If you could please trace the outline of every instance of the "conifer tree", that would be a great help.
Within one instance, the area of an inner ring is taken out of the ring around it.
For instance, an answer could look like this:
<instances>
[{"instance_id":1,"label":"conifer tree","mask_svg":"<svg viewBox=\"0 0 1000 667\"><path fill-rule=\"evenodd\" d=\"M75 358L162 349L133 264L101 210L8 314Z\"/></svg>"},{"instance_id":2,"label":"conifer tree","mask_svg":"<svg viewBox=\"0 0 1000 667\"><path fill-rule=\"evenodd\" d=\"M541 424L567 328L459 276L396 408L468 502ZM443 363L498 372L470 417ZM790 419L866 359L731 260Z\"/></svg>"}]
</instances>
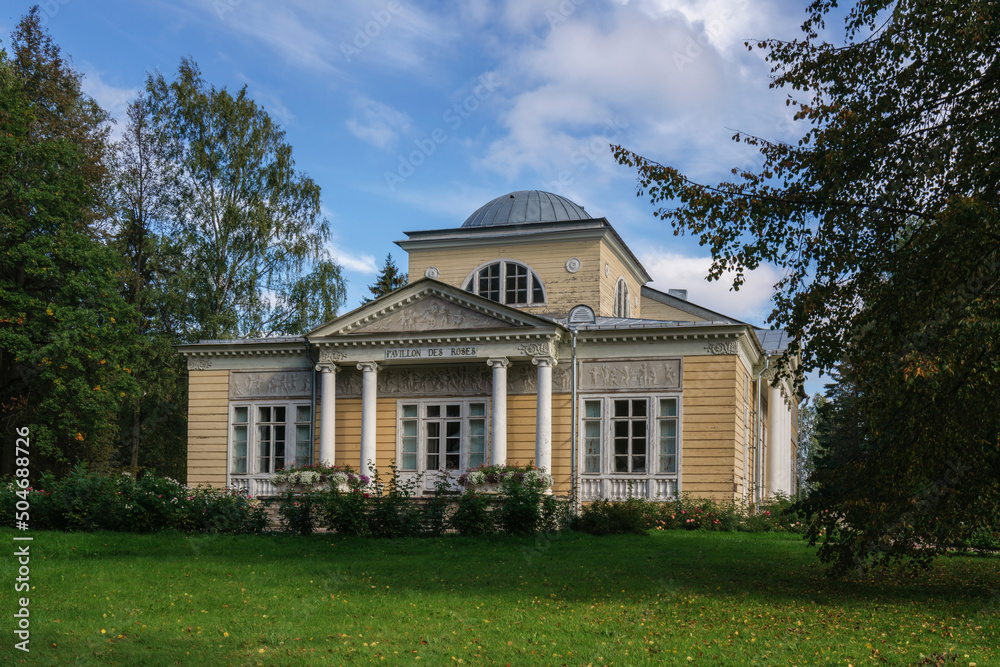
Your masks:
<instances>
[{"instance_id":1,"label":"conifer tree","mask_svg":"<svg viewBox=\"0 0 1000 667\"><path fill-rule=\"evenodd\" d=\"M374 283L368 286L368 288L373 297L363 297L363 303L368 303L407 284L407 278L405 274L401 273L395 264L390 253L386 257L385 261Z\"/></svg>"}]
</instances>

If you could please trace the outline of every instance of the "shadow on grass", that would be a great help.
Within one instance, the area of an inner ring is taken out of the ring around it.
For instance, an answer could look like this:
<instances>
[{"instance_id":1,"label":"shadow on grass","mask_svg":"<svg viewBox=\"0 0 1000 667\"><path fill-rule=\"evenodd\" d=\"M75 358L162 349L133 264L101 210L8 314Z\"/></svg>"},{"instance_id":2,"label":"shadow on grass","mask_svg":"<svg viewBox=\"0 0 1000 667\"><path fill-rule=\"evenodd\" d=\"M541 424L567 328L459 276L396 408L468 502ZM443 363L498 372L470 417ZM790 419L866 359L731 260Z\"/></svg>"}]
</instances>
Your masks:
<instances>
[{"instance_id":1,"label":"shadow on grass","mask_svg":"<svg viewBox=\"0 0 1000 667\"><path fill-rule=\"evenodd\" d=\"M120 561L136 568L142 561L159 567L174 564L180 577L200 571L220 577L246 566L280 566L287 576L324 580L338 590L369 591L374 580L395 592L421 594L453 592L486 597L522 594L554 596L566 601L634 602L666 595L692 595L763 602L782 605L840 605L911 602L934 606L948 604L954 613L976 613L996 603L994 589L1000 579L1000 560L960 556L936 562L931 570L911 578L901 571L882 572L856 579L834 580L827 577L814 552L797 535L665 531L643 536L596 537L570 532L534 537L491 536L475 538L451 537L380 540L319 534L307 537L283 535L250 536L161 534L133 535L110 533L35 533L33 552L44 556L52 566L90 561L108 566Z\"/></svg>"}]
</instances>

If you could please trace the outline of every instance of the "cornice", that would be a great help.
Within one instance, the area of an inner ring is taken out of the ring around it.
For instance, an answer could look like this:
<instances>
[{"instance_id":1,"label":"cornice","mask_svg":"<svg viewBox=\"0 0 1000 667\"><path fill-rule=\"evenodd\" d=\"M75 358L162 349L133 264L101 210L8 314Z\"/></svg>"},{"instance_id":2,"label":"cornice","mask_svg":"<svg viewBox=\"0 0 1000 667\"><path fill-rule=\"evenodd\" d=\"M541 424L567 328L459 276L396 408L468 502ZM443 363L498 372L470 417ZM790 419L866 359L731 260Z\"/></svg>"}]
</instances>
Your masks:
<instances>
[{"instance_id":1,"label":"cornice","mask_svg":"<svg viewBox=\"0 0 1000 667\"><path fill-rule=\"evenodd\" d=\"M341 350L390 346L448 345L480 343L508 343L544 341L559 341L562 333L554 327L550 330L516 333L473 333L463 334L451 333L443 334L433 331L402 334L396 332L388 334L375 334L368 336L356 335L346 336L341 335L310 341L311 346L316 349Z\"/></svg>"}]
</instances>

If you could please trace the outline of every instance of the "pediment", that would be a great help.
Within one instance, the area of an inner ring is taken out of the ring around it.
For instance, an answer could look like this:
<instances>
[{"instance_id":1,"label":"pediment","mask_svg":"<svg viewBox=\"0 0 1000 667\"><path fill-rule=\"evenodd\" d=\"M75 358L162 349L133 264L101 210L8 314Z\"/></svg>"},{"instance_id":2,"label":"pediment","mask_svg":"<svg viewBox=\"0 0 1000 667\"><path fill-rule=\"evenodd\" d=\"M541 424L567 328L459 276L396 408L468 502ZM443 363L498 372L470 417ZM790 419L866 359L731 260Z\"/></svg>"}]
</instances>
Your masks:
<instances>
[{"instance_id":1,"label":"pediment","mask_svg":"<svg viewBox=\"0 0 1000 667\"><path fill-rule=\"evenodd\" d=\"M437 331L494 330L544 326L549 328L552 324L539 318L487 300L459 289L428 279L424 279L345 315L309 333L309 338L348 334L355 335L394 333L417 333Z\"/></svg>"},{"instance_id":2,"label":"pediment","mask_svg":"<svg viewBox=\"0 0 1000 667\"><path fill-rule=\"evenodd\" d=\"M349 333L360 334L390 332L420 332L438 330L492 329L511 327L510 323L487 314L443 299L436 296L426 296L376 318L370 323L351 329Z\"/></svg>"}]
</instances>

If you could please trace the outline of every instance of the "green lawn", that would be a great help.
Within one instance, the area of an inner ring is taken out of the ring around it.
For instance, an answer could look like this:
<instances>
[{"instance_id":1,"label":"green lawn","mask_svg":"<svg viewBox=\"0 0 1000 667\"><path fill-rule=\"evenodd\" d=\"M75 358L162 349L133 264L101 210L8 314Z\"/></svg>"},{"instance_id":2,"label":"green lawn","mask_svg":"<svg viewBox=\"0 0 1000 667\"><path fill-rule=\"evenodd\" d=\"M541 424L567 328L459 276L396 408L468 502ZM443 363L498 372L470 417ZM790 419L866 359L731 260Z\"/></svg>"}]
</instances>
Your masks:
<instances>
[{"instance_id":1,"label":"green lawn","mask_svg":"<svg viewBox=\"0 0 1000 667\"><path fill-rule=\"evenodd\" d=\"M6 556L3 590L4 660L38 664L207 665L401 664L598 665L720 664L725 665L912 664L1000 665L1000 596L992 592L1000 583L1000 560L960 557L943 561L918 580L883 574L873 580L829 581L809 548L797 536L664 531L646 536L596 538L571 532L547 539L498 537L478 540L458 537L388 541L342 538L330 535L258 537L36 533L31 548L31 654L11 650L14 557ZM0 538L12 545L12 530L0 530Z\"/></svg>"}]
</instances>

